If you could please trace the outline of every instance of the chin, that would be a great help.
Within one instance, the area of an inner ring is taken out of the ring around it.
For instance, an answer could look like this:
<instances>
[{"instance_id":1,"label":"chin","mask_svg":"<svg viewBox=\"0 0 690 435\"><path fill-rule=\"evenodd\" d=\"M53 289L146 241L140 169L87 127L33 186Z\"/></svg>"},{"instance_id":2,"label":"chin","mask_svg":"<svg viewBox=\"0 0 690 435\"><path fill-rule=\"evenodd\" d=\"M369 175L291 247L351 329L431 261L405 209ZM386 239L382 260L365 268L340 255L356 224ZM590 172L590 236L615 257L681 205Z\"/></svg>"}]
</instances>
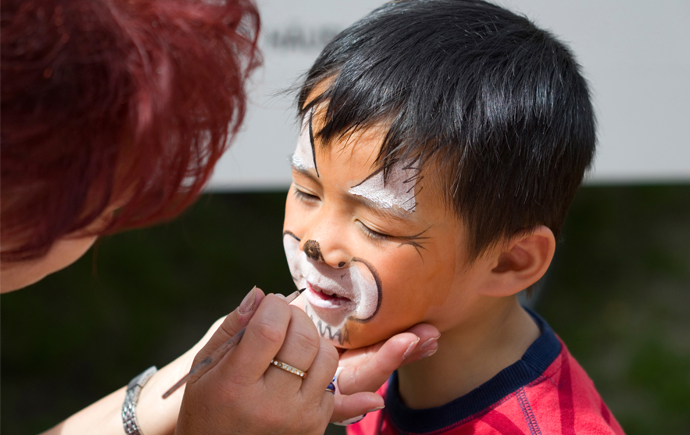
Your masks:
<instances>
[{"instance_id":1,"label":"chin","mask_svg":"<svg viewBox=\"0 0 690 435\"><path fill-rule=\"evenodd\" d=\"M328 329L323 327L323 322L319 329L318 319L315 323L321 336L325 338L338 349L356 349L370 346L385 340L396 334L396 331L387 331L381 328L380 324L359 321L355 319L349 319L337 330L341 332L341 336L337 336L332 338L328 336Z\"/></svg>"}]
</instances>

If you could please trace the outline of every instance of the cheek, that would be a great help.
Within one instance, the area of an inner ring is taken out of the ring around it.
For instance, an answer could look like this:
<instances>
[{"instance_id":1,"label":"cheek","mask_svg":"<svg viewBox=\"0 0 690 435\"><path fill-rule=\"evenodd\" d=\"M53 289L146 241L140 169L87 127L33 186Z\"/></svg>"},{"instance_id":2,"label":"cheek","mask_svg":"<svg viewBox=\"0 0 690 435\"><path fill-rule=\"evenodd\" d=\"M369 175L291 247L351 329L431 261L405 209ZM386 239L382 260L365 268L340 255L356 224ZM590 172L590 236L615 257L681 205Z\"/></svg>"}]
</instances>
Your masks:
<instances>
[{"instance_id":1,"label":"cheek","mask_svg":"<svg viewBox=\"0 0 690 435\"><path fill-rule=\"evenodd\" d=\"M419 269L409 268L401 268L400 272L390 277L384 287L383 302L381 312L382 320L410 326L419 322L426 318L428 311L434 300L434 289L437 285L432 277L426 277Z\"/></svg>"},{"instance_id":2,"label":"cheek","mask_svg":"<svg viewBox=\"0 0 690 435\"><path fill-rule=\"evenodd\" d=\"M376 257L377 261L371 260L378 270L382 285L382 295L381 306L376 315L368 322L349 321L347 326L352 347L358 347L375 343L403 331L416 324L425 321L433 308L437 289L445 279L438 279L438 268L429 266L430 258L425 257L423 263L421 258L413 248L408 246L396 246L385 250L388 255ZM434 266L439 262L433 262Z\"/></svg>"},{"instance_id":3,"label":"cheek","mask_svg":"<svg viewBox=\"0 0 690 435\"><path fill-rule=\"evenodd\" d=\"M381 278L384 290L384 298L389 298L397 303L403 311L415 311L414 305L426 306L436 302L436 295L440 289L449 285L453 273L446 267L446 263L440 260L438 253L421 250L422 257L412 246L401 246L390 249L391 252L400 254L386 258L386 263L381 265Z\"/></svg>"},{"instance_id":4,"label":"cheek","mask_svg":"<svg viewBox=\"0 0 690 435\"><path fill-rule=\"evenodd\" d=\"M38 260L28 263L25 285L29 285L42 279L48 275L63 269L75 262L84 255L97 239L94 236L69 239L69 238L59 240L55 243L46 256Z\"/></svg>"}]
</instances>

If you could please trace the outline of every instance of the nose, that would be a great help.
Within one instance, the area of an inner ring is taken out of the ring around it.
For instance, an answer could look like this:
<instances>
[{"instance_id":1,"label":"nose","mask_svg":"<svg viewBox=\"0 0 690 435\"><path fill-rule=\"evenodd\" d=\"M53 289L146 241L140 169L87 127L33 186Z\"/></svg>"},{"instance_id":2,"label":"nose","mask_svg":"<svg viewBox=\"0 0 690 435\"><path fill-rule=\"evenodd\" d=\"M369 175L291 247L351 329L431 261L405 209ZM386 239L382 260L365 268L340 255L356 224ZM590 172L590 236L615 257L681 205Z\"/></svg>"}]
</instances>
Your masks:
<instances>
[{"instance_id":1,"label":"nose","mask_svg":"<svg viewBox=\"0 0 690 435\"><path fill-rule=\"evenodd\" d=\"M339 246L339 243L331 240L327 237L325 237L320 240L310 239L305 240L300 248L312 261L328 264L330 266L336 268L342 268L349 264L351 258L343 247Z\"/></svg>"},{"instance_id":2,"label":"nose","mask_svg":"<svg viewBox=\"0 0 690 435\"><path fill-rule=\"evenodd\" d=\"M298 214L289 210L290 201L286 213L286 228L295 233L299 238L299 248L308 257L310 261L334 268L343 268L349 265L354 255L349 242L350 221L345 212L329 201L325 201L318 207L314 207L305 212ZM294 218L288 221L288 215Z\"/></svg>"},{"instance_id":3,"label":"nose","mask_svg":"<svg viewBox=\"0 0 690 435\"><path fill-rule=\"evenodd\" d=\"M306 255L311 259L315 261L324 261L323 256L320 250L320 245L318 241L312 240L310 239L305 242L303 249Z\"/></svg>"}]
</instances>

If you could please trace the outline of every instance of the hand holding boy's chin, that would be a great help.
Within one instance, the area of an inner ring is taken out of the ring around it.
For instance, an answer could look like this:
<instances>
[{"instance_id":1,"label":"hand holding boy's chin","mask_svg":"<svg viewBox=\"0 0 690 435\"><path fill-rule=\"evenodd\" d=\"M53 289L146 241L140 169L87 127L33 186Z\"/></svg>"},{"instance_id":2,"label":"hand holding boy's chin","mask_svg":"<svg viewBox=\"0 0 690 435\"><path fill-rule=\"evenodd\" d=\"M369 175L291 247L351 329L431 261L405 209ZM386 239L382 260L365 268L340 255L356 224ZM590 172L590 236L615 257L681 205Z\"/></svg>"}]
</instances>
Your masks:
<instances>
[{"instance_id":1,"label":"hand holding boy's chin","mask_svg":"<svg viewBox=\"0 0 690 435\"><path fill-rule=\"evenodd\" d=\"M342 396L335 401L333 415L330 422L341 421L370 411L382 405L380 396L358 394L356 393L375 392L382 386L395 370L402 366L432 355L436 352L438 345L437 341L440 336L438 329L430 324L421 323L411 327L407 330L373 344L360 347L347 349L337 346L340 356L339 367L342 368L338 378L338 385ZM304 310L304 299L300 296L292 304Z\"/></svg>"},{"instance_id":2,"label":"hand holding boy's chin","mask_svg":"<svg viewBox=\"0 0 690 435\"><path fill-rule=\"evenodd\" d=\"M372 345L355 349L339 349L340 355L339 367L343 369L338 376L338 385L343 398L336 401L331 422L336 422L369 412L376 408L374 399L363 396L354 396L357 400L350 400L346 396L353 395L363 392L375 392L381 387L396 369L434 354L438 347L437 341L440 336L439 330L429 324L416 324L403 333L397 334L387 339ZM355 407L361 408L362 412L354 411ZM364 402L370 403L368 409Z\"/></svg>"}]
</instances>

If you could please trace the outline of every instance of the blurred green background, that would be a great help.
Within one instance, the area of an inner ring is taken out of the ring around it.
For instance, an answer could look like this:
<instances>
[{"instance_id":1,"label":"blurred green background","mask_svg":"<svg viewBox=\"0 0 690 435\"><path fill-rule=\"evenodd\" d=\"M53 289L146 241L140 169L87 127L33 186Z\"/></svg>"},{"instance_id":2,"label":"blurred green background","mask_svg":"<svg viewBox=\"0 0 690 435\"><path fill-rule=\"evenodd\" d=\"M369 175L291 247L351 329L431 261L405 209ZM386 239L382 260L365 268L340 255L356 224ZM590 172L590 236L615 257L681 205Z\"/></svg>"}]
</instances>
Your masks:
<instances>
[{"instance_id":1,"label":"blurred green background","mask_svg":"<svg viewBox=\"0 0 690 435\"><path fill-rule=\"evenodd\" d=\"M128 232L99 241L93 254L88 254L72 266L20 292L1 296L2 367L1 414L0 432L8 434L38 433L124 384L152 363L161 367L192 346L215 320L235 308L253 284L269 292L289 292L294 289L283 256L281 234L285 193L207 194L175 222L148 229ZM573 206L555 260L534 303L537 310L549 321L596 383L598 389L628 434L690 434L690 193L690 185L667 186L588 186L580 190ZM328 433L342 433L340 429L332 427Z\"/></svg>"}]
</instances>

